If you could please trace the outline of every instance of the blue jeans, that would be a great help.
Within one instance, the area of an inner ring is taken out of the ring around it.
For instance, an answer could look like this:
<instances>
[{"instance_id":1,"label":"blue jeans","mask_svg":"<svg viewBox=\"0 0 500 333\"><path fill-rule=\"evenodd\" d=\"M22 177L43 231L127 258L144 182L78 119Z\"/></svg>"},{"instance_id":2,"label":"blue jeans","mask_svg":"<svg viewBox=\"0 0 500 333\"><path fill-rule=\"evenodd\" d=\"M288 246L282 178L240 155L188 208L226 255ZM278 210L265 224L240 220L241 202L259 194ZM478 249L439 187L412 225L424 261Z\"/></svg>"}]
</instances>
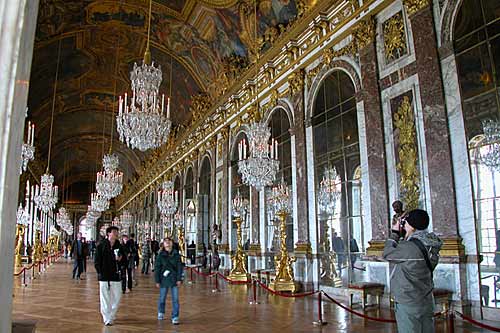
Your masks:
<instances>
[{"instance_id":1,"label":"blue jeans","mask_svg":"<svg viewBox=\"0 0 500 333\"><path fill-rule=\"evenodd\" d=\"M179 293L178 288L179 287L175 286L174 287L166 288L160 288L160 296L158 302L158 313L160 313L164 314L165 312L165 305L168 292L169 289L171 289L172 299L172 319L174 318L178 318L179 316Z\"/></svg>"}]
</instances>

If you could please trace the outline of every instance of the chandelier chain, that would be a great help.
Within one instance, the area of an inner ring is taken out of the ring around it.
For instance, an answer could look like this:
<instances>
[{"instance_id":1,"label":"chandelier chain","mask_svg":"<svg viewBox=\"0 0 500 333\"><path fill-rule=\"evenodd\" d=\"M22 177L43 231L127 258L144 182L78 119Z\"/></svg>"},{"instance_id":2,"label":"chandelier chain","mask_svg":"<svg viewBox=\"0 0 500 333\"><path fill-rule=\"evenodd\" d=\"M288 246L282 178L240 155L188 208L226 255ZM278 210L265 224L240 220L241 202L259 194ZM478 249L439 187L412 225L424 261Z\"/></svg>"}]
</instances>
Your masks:
<instances>
[{"instance_id":1,"label":"chandelier chain","mask_svg":"<svg viewBox=\"0 0 500 333\"><path fill-rule=\"evenodd\" d=\"M50 132L49 139L49 144L48 157L47 164L46 173L48 173L50 168L51 146L52 140L53 127L54 109L55 111L56 96L58 80L59 67L61 52L61 40L60 38L58 48L58 52L56 66L55 79L53 93L52 107L51 118Z\"/></svg>"}]
</instances>

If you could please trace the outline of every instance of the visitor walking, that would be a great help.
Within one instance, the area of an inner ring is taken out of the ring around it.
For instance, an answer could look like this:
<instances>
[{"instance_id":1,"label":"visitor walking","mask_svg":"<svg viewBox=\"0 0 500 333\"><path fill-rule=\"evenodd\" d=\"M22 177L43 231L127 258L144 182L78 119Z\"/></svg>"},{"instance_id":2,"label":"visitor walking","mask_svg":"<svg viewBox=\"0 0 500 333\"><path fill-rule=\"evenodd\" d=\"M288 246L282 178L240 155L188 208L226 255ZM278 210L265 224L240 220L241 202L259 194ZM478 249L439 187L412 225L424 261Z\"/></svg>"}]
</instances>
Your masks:
<instances>
[{"instance_id":1,"label":"visitor walking","mask_svg":"<svg viewBox=\"0 0 500 333\"><path fill-rule=\"evenodd\" d=\"M156 287L161 289L158 302L158 320L163 320L165 312L166 299L169 289L172 295L172 311L171 316L172 324L177 325L179 324L179 292L178 287L182 284L183 268L180 255L178 251L173 249L173 242L171 238L165 238L163 242L163 249L159 254L155 266L155 277Z\"/></svg>"},{"instance_id":2,"label":"visitor walking","mask_svg":"<svg viewBox=\"0 0 500 333\"><path fill-rule=\"evenodd\" d=\"M106 229L106 238L101 241L97 247L95 258L95 268L98 275L100 295L100 309L104 324L107 326L111 326L116 317L117 312L121 297L121 282L119 266L124 257L124 251L118 240L118 228L115 226L111 226Z\"/></svg>"},{"instance_id":3,"label":"visitor walking","mask_svg":"<svg viewBox=\"0 0 500 333\"><path fill-rule=\"evenodd\" d=\"M77 235L77 239L73 241L71 248L71 250L70 255L74 262L73 261L73 265L72 278L75 279L80 279L83 271L84 249L83 247L82 234L80 231Z\"/></svg>"},{"instance_id":4,"label":"visitor walking","mask_svg":"<svg viewBox=\"0 0 500 333\"><path fill-rule=\"evenodd\" d=\"M142 266L142 271L141 269L142 274L144 274L148 275L149 273L149 267L152 253L151 246L151 241L149 237L148 237L146 241L143 243L142 250L142 261L143 259Z\"/></svg>"}]
</instances>

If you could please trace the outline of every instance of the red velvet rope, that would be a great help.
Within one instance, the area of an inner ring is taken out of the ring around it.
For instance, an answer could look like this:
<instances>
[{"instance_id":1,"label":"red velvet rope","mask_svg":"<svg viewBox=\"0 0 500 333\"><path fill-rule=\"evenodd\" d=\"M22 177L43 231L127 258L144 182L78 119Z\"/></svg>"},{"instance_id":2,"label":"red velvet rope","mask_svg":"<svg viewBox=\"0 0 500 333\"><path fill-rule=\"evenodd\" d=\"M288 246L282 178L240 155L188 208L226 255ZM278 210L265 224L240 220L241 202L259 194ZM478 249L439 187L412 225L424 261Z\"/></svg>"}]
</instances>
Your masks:
<instances>
[{"instance_id":1,"label":"red velvet rope","mask_svg":"<svg viewBox=\"0 0 500 333\"><path fill-rule=\"evenodd\" d=\"M481 328L489 330L496 332L500 332L500 328L495 327L485 324L479 322L469 317L468 317L461 313L457 311L454 311L457 315L461 317L463 320L468 322Z\"/></svg>"},{"instance_id":2,"label":"red velvet rope","mask_svg":"<svg viewBox=\"0 0 500 333\"><path fill-rule=\"evenodd\" d=\"M351 313L369 320L378 321L376 322L392 323L396 323L396 320L392 319L379 318L375 317L368 316L356 311L355 311L348 307L342 304L331 297L326 293L323 291L321 291L323 294L325 296L332 302L347 311Z\"/></svg>"},{"instance_id":3,"label":"red velvet rope","mask_svg":"<svg viewBox=\"0 0 500 333\"><path fill-rule=\"evenodd\" d=\"M288 298L300 298L310 296L316 294L321 291L314 291L305 293L297 294L289 294L273 290L268 287L260 281L256 279L253 281L256 281L259 285L261 287L272 294Z\"/></svg>"},{"instance_id":4,"label":"red velvet rope","mask_svg":"<svg viewBox=\"0 0 500 333\"><path fill-rule=\"evenodd\" d=\"M230 279L226 277L220 273L216 273L218 277L219 276L222 277L224 280L232 284L247 284L251 283L251 280L243 281L235 281Z\"/></svg>"}]
</instances>

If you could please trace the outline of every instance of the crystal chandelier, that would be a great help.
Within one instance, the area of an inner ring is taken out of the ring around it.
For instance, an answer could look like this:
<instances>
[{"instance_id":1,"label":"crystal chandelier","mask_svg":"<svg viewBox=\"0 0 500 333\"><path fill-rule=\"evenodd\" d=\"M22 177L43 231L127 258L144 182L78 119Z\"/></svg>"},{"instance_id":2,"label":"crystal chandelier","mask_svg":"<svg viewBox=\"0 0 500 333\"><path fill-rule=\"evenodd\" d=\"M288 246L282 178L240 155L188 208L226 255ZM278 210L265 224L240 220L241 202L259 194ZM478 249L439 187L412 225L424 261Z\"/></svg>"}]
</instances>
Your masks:
<instances>
[{"instance_id":1,"label":"crystal chandelier","mask_svg":"<svg viewBox=\"0 0 500 333\"><path fill-rule=\"evenodd\" d=\"M121 222L122 228L126 230L127 229L132 225L132 215L126 210L122 213L121 218Z\"/></svg>"},{"instance_id":2,"label":"crystal chandelier","mask_svg":"<svg viewBox=\"0 0 500 333\"><path fill-rule=\"evenodd\" d=\"M36 185L35 190L34 201L36 206L44 212L46 213L54 209L56 204L58 200L58 187L53 185L54 181L54 177L50 174L46 173L41 177L41 186Z\"/></svg>"},{"instance_id":3,"label":"crystal chandelier","mask_svg":"<svg viewBox=\"0 0 500 333\"><path fill-rule=\"evenodd\" d=\"M332 167L325 169L323 177L320 183L318 198L318 202L320 211L325 213L329 215L333 215L335 211L336 205L341 195L341 180L339 175L335 167Z\"/></svg>"},{"instance_id":4,"label":"crystal chandelier","mask_svg":"<svg viewBox=\"0 0 500 333\"><path fill-rule=\"evenodd\" d=\"M173 214L177 211L178 205L178 192L174 190L174 183L171 181L165 181L162 185L162 190L158 190L158 197L157 204L160 211L162 215L168 215Z\"/></svg>"},{"instance_id":5,"label":"crystal chandelier","mask_svg":"<svg viewBox=\"0 0 500 333\"><path fill-rule=\"evenodd\" d=\"M56 220L58 225L64 230L67 231L71 225L71 221L67 212L65 208L63 207L62 206L59 210L59 211L56 216Z\"/></svg>"},{"instance_id":6,"label":"crystal chandelier","mask_svg":"<svg viewBox=\"0 0 500 333\"><path fill-rule=\"evenodd\" d=\"M107 199L103 196L98 193L92 193L91 196L91 204L92 210L97 212L101 212L105 211L109 209L109 200Z\"/></svg>"},{"instance_id":7,"label":"crystal chandelier","mask_svg":"<svg viewBox=\"0 0 500 333\"><path fill-rule=\"evenodd\" d=\"M117 170L119 162L117 155L113 154L106 154L103 158L103 165L104 171L98 172L97 175L96 189L98 194L108 200L115 197L121 193L123 186L123 173Z\"/></svg>"},{"instance_id":8,"label":"crystal chandelier","mask_svg":"<svg viewBox=\"0 0 500 333\"><path fill-rule=\"evenodd\" d=\"M29 224L30 220L30 216L27 210L28 209L23 208L21 203L18 208L16 216L17 224L24 225L22 226L26 226Z\"/></svg>"},{"instance_id":9,"label":"crystal chandelier","mask_svg":"<svg viewBox=\"0 0 500 333\"><path fill-rule=\"evenodd\" d=\"M112 224L113 226L117 226L117 227L121 225L121 222L118 216L115 216L114 220L113 218Z\"/></svg>"},{"instance_id":10,"label":"crystal chandelier","mask_svg":"<svg viewBox=\"0 0 500 333\"><path fill-rule=\"evenodd\" d=\"M21 174L28 169L27 168L28 162L34 159L35 148L34 143L34 124L32 124L29 120L28 125L28 135L27 142L22 144L22 148L21 155L22 163L20 171L20 175Z\"/></svg>"},{"instance_id":11,"label":"crystal chandelier","mask_svg":"<svg viewBox=\"0 0 500 333\"><path fill-rule=\"evenodd\" d=\"M170 98L167 99L167 109L165 115L164 100L164 94L159 98L159 88L162 81L162 73L160 65L157 68L151 60L151 55L149 47L149 41L151 21L151 9L152 1L150 0L149 14L148 35L146 50L142 65L138 66L135 62L133 70L130 74L132 93L132 97L129 105L126 93L124 99L119 98L119 113L117 117L117 128L119 135L121 141L127 144L128 147L142 151L159 147L167 142L172 123L170 120Z\"/></svg>"},{"instance_id":12,"label":"crystal chandelier","mask_svg":"<svg viewBox=\"0 0 500 333\"><path fill-rule=\"evenodd\" d=\"M482 123L484 136L483 145L480 150L479 161L493 171L500 171L500 122L496 120L489 119L487 120L483 120Z\"/></svg>"},{"instance_id":13,"label":"crystal chandelier","mask_svg":"<svg viewBox=\"0 0 500 333\"><path fill-rule=\"evenodd\" d=\"M282 179L281 183L273 187L271 191L271 197L269 200L273 207L273 210L277 213L290 213L292 210L292 206L290 190L289 186Z\"/></svg>"},{"instance_id":14,"label":"crystal chandelier","mask_svg":"<svg viewBox=\"0 0 500 333\"><path fill-rule=\"evenodd\" d=\"M183 226L182 216L180 212L177 212L174 216L174 222L177 227L179 227Z\"/></svg>"},{"instance_id":15,"label":"crystal chandelier","mask_svg":"<svg viewBox=\"0 0 500 333\"><path fill-rule=\"evenodd\" d=\"M101 213L94 210L90 204L88 207L88 210L86 214L86 218L89 225L92 225L96 223L98 218L101 216Z\"/></svg>"},{"instance_id":16,"label":"crystal chandelier","mask_svg":"<svg viewBox=\"0 0 500 333\"><path fill-rule=\"evenodd\" d=\"M234 217L238 217L242 218L245 216L248 209L249 203L248 199L245 199L241 196L239 191L238 191L236 196L232 201L232 214Z\"/></svg>"},{"instance_id":17,"label":"crystal chandelier","mask_svg":"<svg viewBox=\"0 0 500 333\"><path fill-rule=\"evenodd\" d=\"M277 141L273 139L270 146L268 143L271 133L270 128L263 122L255 122L250 125L248 134L250 147L250 156L247 158L247 145L244 139L240 142L238 147L239 151L239 155L238 170L241 174L243 183L255 187L259 192L266 186L272 185L273 182L279 169L278 150L278 146Z\"/></svg>"}]
</instances>

